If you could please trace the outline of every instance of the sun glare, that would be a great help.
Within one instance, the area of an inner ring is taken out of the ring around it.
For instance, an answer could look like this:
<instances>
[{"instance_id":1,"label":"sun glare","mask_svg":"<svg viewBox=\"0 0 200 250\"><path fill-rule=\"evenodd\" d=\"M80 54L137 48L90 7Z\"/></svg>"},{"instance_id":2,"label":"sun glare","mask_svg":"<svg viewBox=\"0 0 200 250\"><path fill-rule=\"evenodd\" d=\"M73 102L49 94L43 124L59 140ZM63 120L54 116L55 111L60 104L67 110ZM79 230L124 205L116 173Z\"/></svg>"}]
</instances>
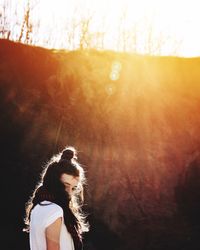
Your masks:
<instances>
[{"instance_id":1,"label":"sun glare","mask_svg":"<svg viewBox=\"0 0 200 250\"><path fill-rule=\"evenodd\" d=\"M170 0L166 1L152 0L100 0L102 1L86 0L30 0L30 21L32 25L32 35L31 40L33 44L54 48L76 49L81 47L85 48L108 49L119 51L134 52L147 54L164 55L195 56L200 55L200 34L198 30L198 24L200 20L198 9L198 0ZM11 32L14 40L20 32L20 26L17 27L14 22L21 22L15 18L18 13L18 18L22 22L25 11L27 7L27 0L13 0L9 7L13 13L8 13L12 17L10 21ZM6 1L0 0L1 7Z\"/></svg>"}]
</instances>

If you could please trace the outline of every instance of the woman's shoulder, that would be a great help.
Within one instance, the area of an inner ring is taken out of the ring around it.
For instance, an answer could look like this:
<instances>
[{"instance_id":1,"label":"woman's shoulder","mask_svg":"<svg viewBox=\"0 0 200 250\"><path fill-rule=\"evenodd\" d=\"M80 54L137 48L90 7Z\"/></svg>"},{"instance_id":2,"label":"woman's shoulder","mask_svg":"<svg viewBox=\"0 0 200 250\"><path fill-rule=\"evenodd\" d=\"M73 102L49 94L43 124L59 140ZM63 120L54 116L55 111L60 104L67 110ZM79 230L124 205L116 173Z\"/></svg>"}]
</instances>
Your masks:
<instances>
[{"instance_id":1,"label":"woman's shoulder","mask_svg":"<svg viewBox=\"0 0 200 250\"><path fill-rule=\"evenodd\" d=\"M63 213L63 209L57 204L53 202L48 201L44 201L42 202L38 205L46 210L51 211L59 211Z\"/></svg>"},{"instance_id":2,"label":"woman's shoulder","mask_svg":"<svg viewBox=\"0 0 200 250\"><path fill-rule=\"evenodd\" d=\"M31 214L32 220L42 221L46 224L44 225L47 226L53 222L60 217L63 217L63 210L60 206L55 203L47 201L45 201L40 204L39 204L33 209Z\"/></svg>"},{"instance_id":3,"label":"woman's shoulder","mask_svg":"<svg viewBox=\"0 0 200 250\"><path fill-rule=\"evenodd\" d=\"M33 214L43 214L43 216L50 216L56 214L60 214L58 215L63 216L63 210L60 206L53 202L48 201L45 201L41 202L42 203L36 205L36 206L32 211Z\"/></svg>"}]
</instances>

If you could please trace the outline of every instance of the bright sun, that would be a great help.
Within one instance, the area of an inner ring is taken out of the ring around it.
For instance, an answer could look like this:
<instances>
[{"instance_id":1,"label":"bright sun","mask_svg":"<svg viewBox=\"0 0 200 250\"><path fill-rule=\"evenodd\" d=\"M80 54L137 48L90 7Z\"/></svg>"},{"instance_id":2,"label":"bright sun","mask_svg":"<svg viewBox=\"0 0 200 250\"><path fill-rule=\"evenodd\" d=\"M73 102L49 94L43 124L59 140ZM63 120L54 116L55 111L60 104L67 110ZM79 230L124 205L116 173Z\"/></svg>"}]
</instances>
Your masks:
<instances>
[{"instance_id":1,"label":"bright sun","mask_svg":"<svg viewBox=\"0 0 200 250\"><path fill-rule=\"evenodd\" d=\"M30 0L30 21L33 27L32 34L32 43L47 47L75 49L81 46L99 49L110 49L120 51L129 51L147 54L166 55L195 56L200 55L200 34L198 31L198 24L200 20L198 12L198 0L170 0L166 1L158 0L71 0ZM22 17L27 4L27 0L14 1L17 7L18 12ZM0 3L5 1L0 0Z\"/></svg>"}]
</instances>

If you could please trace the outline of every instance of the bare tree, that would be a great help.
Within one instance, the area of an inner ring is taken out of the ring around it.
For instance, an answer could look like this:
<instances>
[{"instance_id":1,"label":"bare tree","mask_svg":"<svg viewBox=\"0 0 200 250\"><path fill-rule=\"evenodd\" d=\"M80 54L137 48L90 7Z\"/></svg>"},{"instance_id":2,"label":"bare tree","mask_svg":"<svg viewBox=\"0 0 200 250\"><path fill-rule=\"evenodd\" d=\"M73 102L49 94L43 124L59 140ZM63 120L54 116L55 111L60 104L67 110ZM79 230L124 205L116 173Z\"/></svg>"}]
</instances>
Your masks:
<instances>
[{"instance_id":1,"label":"bare tree","mask_svg":"<svg viewBox=\"0 0 200 250\"><path fill-rule=\"evenodd\" d=\"M161 55L165 53L176 55L177 53L182 41L181 40L173 39L173 37L166 33L160 30L160 32L156 24L156 14L153 15L153 12L152 15L151 15L144 17L141 27L138 23L137 27L139 28L135 27L135 32L133 32L135 41L136 48L136 52L141 52L138 49L137 45L138 43L137 38L143 39L143 44L144 44L142 49L145 54L154 55ZM159 21L158 19L157 22Z\"/></svg>"},{"instance_id":2,"label":"bare tree","mask_svg":"<svg viewBox=\"0 0 200 250\"><path fill-rule=\"evenodd\" d=\"M72 18L72 19L68 21L66 29L67 29L67 45L68 45L67 47L73 50L76 48L76 37L77 29L79 25L79 24L75 18Z\"/></svg>"},{"instance_id":3,"label":"bare tree","mask_svg":"<svg viewBox=\"0 0 200 250\"><path fill-rule=\"evenodd\" d=\"M96 28L94 12L90 8L86 11L82 11L78 5L75 6L71 17L67 17L63 23L59 25L60 39L58 37L58 27L53 23L54 26L49 29L50 31L41 36L42 31L41 27L44 16L34 16L35 8L40 2L39 0L28 0L23 2L20 7L22 11L17 8L17 1L3 0L1 1L0 12L0 38L12 39L29 44L36 44L40 43L50 46L54 45L59 46L58 42L65 45L67 49L72 50L78 48L82 50L88 48L105 49L106 41L112 41L112 49L128 52L151 54L152 55L161 55L165 53L176 55L181 45L182 41L181 39L173 38L173 35L168 34L158 30L157 22L159 22L158 16L154 13L144 16L140 20L134 21L130 25L128 6L124 6L121 10L121 15L118 21L117 31L112 27L107 19L107 15L102 13L101 20ZM64 29L67 33L64 39L62 32ZM114 33L115 38L110 37ZM55 32L57 33L55 37Z\"/></svg>"},{"instance_id":4,"label":"bare tree","mask_svg":"<svg viewBox=\"0 0 200 250\"><path fill-rule=\"evenodd\" d=\"M101 31L96 31L98 32L93 33L92 46L97 49L102 49L100 50L104 49L104 42L105 36L105 32Z\"/></svg>"},{"instance_id":5,"label":"bare tree","mask_svg":"<svg viewBox=\"0 0 200 250\"><path fill-rule=\"evenodd\" d=\"M11 34L11 30L9 28L9 21L7 16L6 11L7 10L9 9L9 5L8 1L4 1L4 5L3 3L2 8L0 5L0 37L2 38L9 39Z\"/></svg>"},{"instance_id":6,"label":"bare tree","mask_svg":"<svg viewBox=\"0 0 200 250\"><path fill-rule=\"evenodd\" d=\"M24 42L28 44L31 44L32 42L31 35L33 26L30 20L30 14L31 10L30 5L30 0L28 0L27 3L27 4L24 15L23 22L21 28L21 30L20 35L18 41L21 42L22 42L23 37L24 38Z\"/></svg>"},{"instance_id":7,"label":"bare tree","mask_svg":"<svg viewBox=\"0 0 200 250\"><path fill-rule=\"evenodd\" d=\"M133 24L129 31L128 38L128 47L130 51L136 53L138 48L137 49L138 45L138 37L139 33L138 31L138 27L137 23L133 23Z\"/></svg>"},{"instance_id":8,"label":"bare tree","mask_svg":"<svg viewBox=\"0 0 200 250\"><path fill-rule=\"evenodd\" d=\"M80 41L79 45L80 49L84 49L89 47L90 42L89 27L91 19L89 18L85 19L82 19L80 23Z\"/></svg>"},{"instance_id":9,"label":"bare tree","mask_svg":"<svg viewBox=\"0 0 200 250\"><path fill-rule=\"evenodd\" d=\"M93 13L88 11L87 14L81 16L79 23L79 47L82 51L82 49L91 48L91 44L92 38L90 30L90 28L93 18Z\"/></svg>"},{"instance_id":10,"label":"bare tree","mask_svg":"<svg viewBox=\"0 0 200 250\"><path fill-rule=\"evenodd\" d=\"M121 50L125 52L128 48L128 43L127 45L128 39L128 35L129 35L127 31L126 25L127 17L127 8L126 8L122 10L122 14L120 18L119 19L119 30L118 43L117 45L119 50Z\"/></svg>"},{"instance_id":11,"label":"bare tree","mask_svg":"<svg viewBox=\"0 0 200 250\"><path fill-rule=\"evenodd\" d=\"M101 22L100 26L95 30L96 31L91 32L91 44L92 48L98 49L102 50L105 49L105 43L106 29L105 31L106 23L106 19L105 14L103 17L102 15Z\"/></svg>"}]
</instances>

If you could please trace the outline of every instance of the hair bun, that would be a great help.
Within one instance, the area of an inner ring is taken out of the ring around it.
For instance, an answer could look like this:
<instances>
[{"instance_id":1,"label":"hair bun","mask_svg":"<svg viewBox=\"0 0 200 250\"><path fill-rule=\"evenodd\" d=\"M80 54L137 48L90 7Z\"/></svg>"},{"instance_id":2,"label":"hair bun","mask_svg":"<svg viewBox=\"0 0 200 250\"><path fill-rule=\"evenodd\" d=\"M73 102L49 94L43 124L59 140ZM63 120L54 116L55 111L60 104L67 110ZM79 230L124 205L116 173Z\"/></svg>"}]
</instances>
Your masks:
<instances>
[{"instance_id":1,"label":"hair bun","mask_svg":"<svg viewBox=\"0 0 200 250\"><path fill-rule=\"evenodd\" d=\"M69 161L73 159L73 158L77 158L76 157L75 153L76 155L75 149L69 148L65 149L62 153L61 158L61 160L68 160Z\"/></svg>"}]
</instances>

